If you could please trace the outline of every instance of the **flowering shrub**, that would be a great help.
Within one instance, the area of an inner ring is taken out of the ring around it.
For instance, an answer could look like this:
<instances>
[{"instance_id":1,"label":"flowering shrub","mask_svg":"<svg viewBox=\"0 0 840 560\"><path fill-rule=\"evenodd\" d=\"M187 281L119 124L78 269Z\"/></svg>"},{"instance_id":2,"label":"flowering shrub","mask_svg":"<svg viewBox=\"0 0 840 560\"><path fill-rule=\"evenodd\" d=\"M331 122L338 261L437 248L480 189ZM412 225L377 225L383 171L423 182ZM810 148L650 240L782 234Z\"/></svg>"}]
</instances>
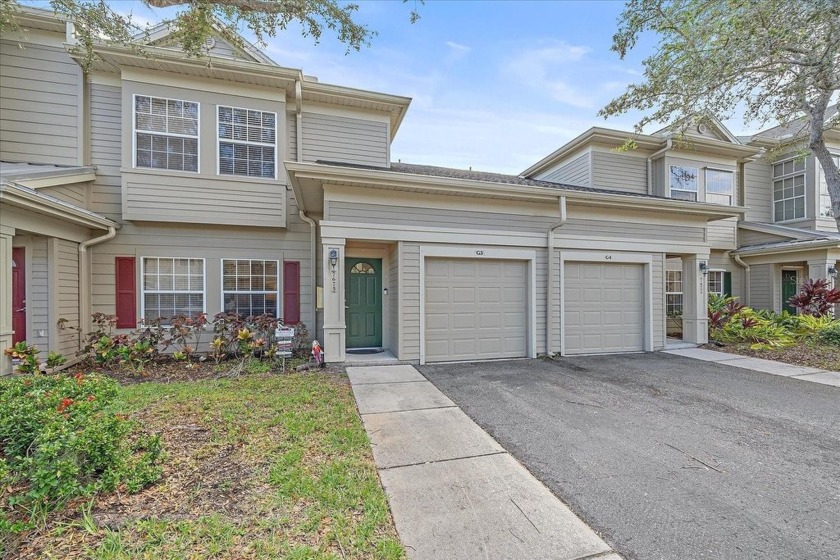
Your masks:
<instances>
[{"instance_id":1,"label":"flowering shrub","mask_svg":"<svg viewBox=\"0 0 840 560\"><path fill-rule=\"evenodd\" d=\"M6 488L0 515L0 533L22 527L13 525L12 519L27 511L53 509L76 497L122 488L129 492L135 492L158 479L161 473L159 465L161 450L158 437L139 437L134 435L135 425L111 410L118 392L118 385L114 380L95 374L85 375L77 374L10 378L0 381L0 458L5 459L0 466L0 487Z\"/></svg>"}]
</instances>

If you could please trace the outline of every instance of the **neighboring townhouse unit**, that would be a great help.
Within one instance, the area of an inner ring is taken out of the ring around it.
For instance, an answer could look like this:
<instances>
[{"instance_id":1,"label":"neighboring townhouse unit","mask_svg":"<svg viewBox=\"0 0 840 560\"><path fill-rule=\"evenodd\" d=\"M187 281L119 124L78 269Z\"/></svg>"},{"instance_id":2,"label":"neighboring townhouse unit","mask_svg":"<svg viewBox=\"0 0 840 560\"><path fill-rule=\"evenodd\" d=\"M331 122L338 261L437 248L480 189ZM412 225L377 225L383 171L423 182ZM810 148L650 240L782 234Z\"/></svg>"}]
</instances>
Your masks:
<instances>
[{"instance_id":1,"label":"neighboring townhouse unit","mask_svg":"<svg viewBox=\"0 0 840 560\"><path fill-rule=\"evenodd\" d=\"M711 119L676 136L665 130L649 135L633 135L625 131L600 128L592 128L523 172L524 177L605 189L666 197L678 200L702 201L733 207L744 206L744 215L708 224L706 235L710 250L706 273L708 290L713 293L735 295L743 302L756 308L796 312L786 303L806 278L834 278L840 258L840 239L834 219L822 169L815 156L783 148L803 126L802 122L789 123L749 137L736 138L720 123ZM686 284L679 255L668 255L666 267L666 314L682 315ZM836 162L840 157L840 130L833 128L825 133ZM625 143L633 136L634 149L624 149ZM833 106L826 118L833 118L838 108Z\"/></svg>"},{"instance_id":2,"label":"neighboring townhouse unit","mask_svg":"<svg viewBox=\"0 0 840 560\"><path fill-rule=\"evenodd\" d=\"M27 9L22 34L2 38L0 65L0 284L0 343L4 348L20 339L70 355L80 342L59 320L87 329L91 312L117 314L121 330L158 317L234 311L247 315L268 312L288 323L302 322L323 343L328 362L343 362L355 348L386 348L397 360L419 362L658 350L666 347L666 313L679 305L685 342L704 343L707 335L706 305L708 290L762 298L762 265L783 273L792 265L802 276L824 271L840 240L829 234L770 223L773 195L772 167L760 160L760 147L733 138L723 129L699 133L692 149L681 149L666 135L639 137L637 151L615 152L628 133L595 128L518 176L390 162L390 145L410 104L408 98L320 83L300 70L279 66L249 44L237 49L219 37L207 43L207 58L187 59L162 26L148 37L150 58L114 45L98 47L98 60L85 72L69 50L73 44L72 28L43 10ZM793 220L816 216L799 210L795 186L820 184L806 173L800 181L796 162L778 174L782 218L791 204ZM781 263L748 250L782 243L807 251ZM767 197L761 210L745 208L760 191Z\"/></svg>"}]
</instances>

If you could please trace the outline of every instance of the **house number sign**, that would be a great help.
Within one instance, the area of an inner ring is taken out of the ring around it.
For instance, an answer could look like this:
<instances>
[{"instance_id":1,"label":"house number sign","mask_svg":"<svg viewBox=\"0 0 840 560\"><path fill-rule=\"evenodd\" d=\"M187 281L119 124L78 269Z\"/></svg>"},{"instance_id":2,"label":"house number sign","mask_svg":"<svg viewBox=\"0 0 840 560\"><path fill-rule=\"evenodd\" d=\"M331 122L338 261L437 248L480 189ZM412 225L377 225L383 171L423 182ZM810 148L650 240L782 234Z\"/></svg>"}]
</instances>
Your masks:
<instances>
[{"instance_id":1,"label":"house number sign","mask_svg":"<svg viewBox=\"0 0 840 560\"><path fill-rule=\"evenodd\" d=\"M484 251L482 250L476 250L475 253L478 256L482 256L484 255Z\"/></svg>"}]
</instances>

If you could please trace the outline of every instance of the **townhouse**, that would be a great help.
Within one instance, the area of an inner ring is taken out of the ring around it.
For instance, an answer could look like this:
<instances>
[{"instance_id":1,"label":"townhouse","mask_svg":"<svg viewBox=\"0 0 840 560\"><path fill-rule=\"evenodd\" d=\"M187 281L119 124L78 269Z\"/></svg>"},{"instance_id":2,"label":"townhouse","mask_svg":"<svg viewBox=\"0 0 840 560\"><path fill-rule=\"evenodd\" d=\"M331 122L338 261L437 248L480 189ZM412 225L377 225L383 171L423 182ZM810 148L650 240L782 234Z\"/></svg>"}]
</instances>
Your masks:
<instances>
[{"instance_id":1,"label":"townhouse","mask_svg":"<svg viewBox=\"0 0 840 560\"><path fill-rule=\"evenodd\" d=\"M22 340L70 355L79 347L78 335L64 324L88 329L90 313L117 314L121 330L158 317L235 311L246 315L271 312L288 324L302 323L323 343L328 361L342 362L361 349L384 349L397 360L416 362L655 350L666 348L666 314L679 312L685 342L705 343L707 292L732 292L754 305L778 309L790 277L825 276L837 264L840 240L821 213L819 166L811 158L765 161L760 148L781 140L773 130L748 141L732 137L721 125L695 132L688 147L664 133L639 138L636 151L616 152L628 133L594 128L517 176L391 162L390 147L410 103L409 98L322 83L300 70L282 67L246 42L240 49L217 37L207 42L205 59L186 59L163 26L147 37L150 58L116 46L100 46L96 62L84 72L73 52L73 26L40 9L25 9L23 32L0 39L0 346Z\"/></svg>"}]
</instances>

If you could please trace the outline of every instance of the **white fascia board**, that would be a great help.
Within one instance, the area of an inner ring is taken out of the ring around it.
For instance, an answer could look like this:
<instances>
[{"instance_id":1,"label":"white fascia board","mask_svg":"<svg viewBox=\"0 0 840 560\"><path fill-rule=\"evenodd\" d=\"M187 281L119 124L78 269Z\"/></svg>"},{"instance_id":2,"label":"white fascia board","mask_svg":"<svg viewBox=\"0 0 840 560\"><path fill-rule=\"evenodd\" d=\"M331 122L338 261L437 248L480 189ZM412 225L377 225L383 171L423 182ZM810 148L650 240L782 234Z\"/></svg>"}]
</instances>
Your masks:
<instances>
[{"instance_id":1,"label":"white fascia board","mask_svg":"<svg viewBox=\"0 0 840 560\"><path fill-rule=\"evenodd\" d=\"M736 254L742 256L749 256L765 254L770 254L793 253L797 252L824 248L829 249L836 248L840 249L840 241L828 239L816 239L799 242L795 242L787 246L774 246L749 248L741 250L733 251L732 254Z\"/></svg>"},{"instance_id":2,"label":"white fascia board","mask_svg":"<svg viewBox=\"0 0 840 560\"><path fill-rule=\"evenodd\" d=\"M825 239L825 235L815 231L787 227L771 224L766 224L744 221L738 222L738 227L742 229L786 237L793 239L811 238L816 239Z\"/></svg>"}]
</instances>

